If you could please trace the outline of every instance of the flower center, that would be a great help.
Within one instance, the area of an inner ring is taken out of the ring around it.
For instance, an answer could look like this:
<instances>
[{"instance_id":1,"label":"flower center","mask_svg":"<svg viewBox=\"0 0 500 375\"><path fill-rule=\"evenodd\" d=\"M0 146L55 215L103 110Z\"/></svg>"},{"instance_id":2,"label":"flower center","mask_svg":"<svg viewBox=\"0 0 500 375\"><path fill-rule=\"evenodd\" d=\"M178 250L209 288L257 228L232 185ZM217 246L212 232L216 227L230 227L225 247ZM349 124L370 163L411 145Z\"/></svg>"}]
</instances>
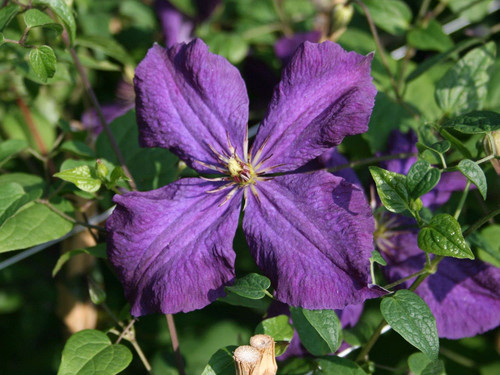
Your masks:
<instances>
[{"instance_id":1,"label":"flower center","mask_svg":"<svg viewBox=\"0 0 500 375\"><path fill-rule=\"evenodd\" d=\"M258 176L251 164L243 161L236 155L232 155L229 159L227 163L227 169L233 181L242 186L250 185L251 184L255 184Z\"/></svg>"}]
</instances>

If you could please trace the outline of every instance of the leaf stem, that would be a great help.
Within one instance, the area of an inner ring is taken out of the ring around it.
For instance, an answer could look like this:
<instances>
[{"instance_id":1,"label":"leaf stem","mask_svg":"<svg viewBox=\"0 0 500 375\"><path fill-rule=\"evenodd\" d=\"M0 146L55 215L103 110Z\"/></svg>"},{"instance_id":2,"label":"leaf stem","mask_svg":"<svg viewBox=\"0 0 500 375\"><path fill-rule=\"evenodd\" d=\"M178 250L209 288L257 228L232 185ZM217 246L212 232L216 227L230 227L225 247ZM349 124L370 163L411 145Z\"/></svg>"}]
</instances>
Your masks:
<instances>
[{"instance_id":1,"label":"leaf stem","mask_svg":"<svg viewBox=\"0 0 500 375\"><path fill-rule=\"evenodd\" d=\"M470 180L467 180L466 186L463 192L460 200L454 215L454 217L457 221L459 217L465 203L469 190L471 184Z\"/></svg>"},{"instance_id":2,"label":"leaf stem","mask_svg":"<svg viewBox=\"0 0 500 375\"><path fill-rule=\"evenodd\" d=\"M361 351L358 355L356 359L357 362L364 361L366 358L368 354L378 339L383 329L386 325L387 323L385 319L383 318L373 333L369 340L363 347Z\"/></svg>"},{"instance_id":3,"label":"leaf stem","mask_svg":"<svg viewBox=\"0 0 500 375\"><path fill-rule=\"evenodd\" d=\"M343 164L330 168L324 168L330 172L335 172L343 169L350 168L355 168L360 166L370 164L374 164L383 161L401 159L406 159L412 157L417 157L419 153L411 152L406 153L402 153L387 155L376 157L372 157L358 160Z\"/></svg>"},{"instance_id":4,"label":"leaf stem","mask_svg":"<svg viewBox=\"0 0 500 375\"><path fill-rule=\"evenodd\" d=\"M421 270L398 280L392 283L391 283L381 287L383 288L386 289L391 289L409 280L419 276L427 272L426 270Z\"/></svg>"},{"instance_id":5,"label":"leaf stem","mask_svg":"<svg viewBox=\"0 0 500 375\"><path fill-rule=\"evenodd\" d=\"M79 59L75 49L71 46L66 32L63 31L62 38L66 46L69 50L87 94L88 95L97 114L99 120L110 142L110 144L125 174L129 179L129 183L132 190L137 191L137 186L126 164L124 157L104 116L102 110L95 94L89 80L84 67Z\"/></svg>"},{"instance_id":6,"label":"leaf stem","mask_svg":"<svg viewBox=\"0 0 500 375\"><path fill-rule=\"evenodd\" d=\"M174 319L172 314L165 314L167 322L168 327L170 334L172 342L172 346L176 359L179 375L185 375L184 365L180 351L178 338L176 329Z\"/></svg>"},{"instance_id":7,"label":"leaf stem","mask_svg":"<svg viewBox=\"0 0 500 375\"><path fill-rule=\"evenodd\" d=\"M464 230L463 236L466 237L473 233L492 218L500 214L500 207L489 213L469 227L465 232Z\"/></svg>"},{"instance_id":8,"label":"leaf stem","mask_svg":"<svg viewBox=\"0 0 500 375\"><path fill-rule=\"evenodd\" d=\"M66 214L55 207L47 200L43 199L38 199L34 201L41 204L42 204L46 206L52 211L66 220L67 220L75 224L76 224L89 228L98 230L105 233L106 231L107 230L103 227L90 224L85 222L79 221L72 217Z\"/></svg>"}]
</instances>

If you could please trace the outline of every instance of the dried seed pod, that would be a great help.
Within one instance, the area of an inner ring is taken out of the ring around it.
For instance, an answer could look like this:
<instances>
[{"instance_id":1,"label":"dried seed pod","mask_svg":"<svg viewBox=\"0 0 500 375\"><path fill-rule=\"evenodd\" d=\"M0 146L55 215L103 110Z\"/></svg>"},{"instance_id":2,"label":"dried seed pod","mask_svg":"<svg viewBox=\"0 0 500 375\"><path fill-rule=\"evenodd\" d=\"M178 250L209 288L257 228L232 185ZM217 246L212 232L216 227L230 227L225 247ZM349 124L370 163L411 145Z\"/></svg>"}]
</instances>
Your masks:
<instances>
[{"instance_id":1,"label":"dried seed pod","mask_svg":"<svg viewBox=\"0 0 500 375\"><path fill-rule=\"evenodd\" d=\"M275 344L274 340L271 336L262 334L257 334L259 335L252 336L250 340L250 345L258 350L262 355L262 359L260 363L259 371L258 375L275 375L277 371L277 365L275 357Z\"/></svg>"},{"instance_id":2,"label":"dried seed pod","mask_svg":"<svg viewBox=\"0 0 500 375\"><path fill-rule=\"evenodd\" d=\"M238 346L233 355L235 362L236 375L260 375L259 368L261 362L262 356L261 352L257 349L248 345Z\"/></svg>"}]
</instances>

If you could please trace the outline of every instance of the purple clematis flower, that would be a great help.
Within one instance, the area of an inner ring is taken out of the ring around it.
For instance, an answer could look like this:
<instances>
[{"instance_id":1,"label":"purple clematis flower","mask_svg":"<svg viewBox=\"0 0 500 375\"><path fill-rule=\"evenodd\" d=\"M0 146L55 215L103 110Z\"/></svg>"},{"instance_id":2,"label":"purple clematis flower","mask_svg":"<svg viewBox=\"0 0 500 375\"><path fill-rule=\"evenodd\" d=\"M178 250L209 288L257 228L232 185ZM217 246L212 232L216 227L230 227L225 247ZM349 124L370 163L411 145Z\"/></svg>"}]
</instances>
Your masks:
<instances>
[{"instance_id":1,"label":"purple clematis flower","mask_svg":"<svg viewBox=\"0 0 500 375\"><path fill-rule=\"evenodd\" d=\"M168 148L199 173L220 174L215 179L185 178L151 192L133 192L115 197L116 209L107 222L109 258L122 282L134 316L157 312L174 313L202 308L224 294L223 287L233 282L235 256L232 245L244 198L243 229L253 256L263 273L271 279L278 301L310 309L340 309L380 295L380 291L369 289L369 258L372 250L374 221L362 190L341 178L322 171L303 173L291 173L341 141L344 137L366 131L376 92L370 76L371 55L365 57L353 52L348 53L335 43L303 44L285 69L251 148L247 148L248 97L240 73L222 57L209 53L208 48L201 40L197 39L188 44L180 44L166 50L156 44L137 68L135 80L137 113L141 146Z\"/></svg>"}]
</instances>

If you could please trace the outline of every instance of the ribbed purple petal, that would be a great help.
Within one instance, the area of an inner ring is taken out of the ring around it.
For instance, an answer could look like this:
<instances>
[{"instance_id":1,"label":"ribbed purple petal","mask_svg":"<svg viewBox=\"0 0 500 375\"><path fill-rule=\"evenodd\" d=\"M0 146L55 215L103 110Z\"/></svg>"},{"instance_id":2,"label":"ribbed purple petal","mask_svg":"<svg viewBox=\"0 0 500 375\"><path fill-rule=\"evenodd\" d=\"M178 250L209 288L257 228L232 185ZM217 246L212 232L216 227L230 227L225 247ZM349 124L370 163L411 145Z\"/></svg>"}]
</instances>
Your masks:
<instances>
[{"instance_id":1,"label":"ribbed purple petal","mask_svg":"<svg viewBox=\"0 0 500 375\"><path fill-rule=\"evenodd\" d=\"M241 203L241 193L237 192L233 198L222 206L218 207L225 197L228 190L216 193L205 192L220 187L222 183L207 182L196 178L183 179L159 189L148 192L134 192L115 196L116 209L107 222L108 238L108 256L123 285L125 294L131 305L131 315L138 316L153 313L173 313L190 311L204 307L224 294L223 287L234 279L234 265L235 255L232 249L233 238L237 227Z\"/></svg>"},{"instance_id":2,"label":"ribbed purple petal","mask_svg":"<svg viewBox=\"0 0 500 375\"><path fill-rule=\"evenodd\" d=\"M194 160L212 164L218 164L217 156L210 150L209 144L219 152L228 150L227 134L241 157L248 116L248 98L245 85L237 69L222 57L209 53L208 48L199 38L186 45L180 44L166 50L157 45L153 46L137 68L135 77L137 118L139 126L140 144L147 147L160 147L169 148L192 167L199 171L208 171Z\"/></svg>"},{"instance_id":3,"label":"ribbed purple petal","mask_svg":"<svg viewBox=\"0 0 500 375\"><path fill-rule=\"evenodd\" d=\"M340 178L322 171L309 174L284 175L271 180L257 183L260 204L253 194L248 193L248 203L243 223L243 228L252 253L258 265L266 276L271 279L277 299L290 305L311 309L342 309L349 304L355 304L380 295L377 291L369 289L369 259L373 246L374 221L362 190Z\"/></svg>"},{"instance_id":4,"label":"ribbed purple petal","mask_svg":"<svg viewBox=\"0 0 500 375\"><path fill-rule=\"evenodd\" d=\"M255 154L262 145L263 151L260 160L266 160L262 166L267 167L285 164L273 171L290 171L298 168L330 148L339 144L345 136L357 134L367 131L376 92L370 73L370 67L373 55L363 56L353 52L347 53L338 45L332 42L317 44L306 42L300 46L292 59L283 72L280 84L276 87L267 113L259 128L253 148Z\"/></svg>"},{"instance_id":5,"label":"ribbed purple petal","mask_svg":"<svg viewBox=\"0 0 500 375\"><path fill-rule=\"evenodd\" d=\"M165 41L165 45L168 47L172 46L177 43L188 42L192 39L191 34L194 27L193 21L179 11L167 0L156 0L154 4L155 10L160 21Z\"/></svg>"},{"instance_id":6,"label":"ribbed purple petal","mask_svg":"<svg viewBox=\"0 0 500 375\"><path fill-rule=\"evenodd\" d=\"M429 306L436 319L439 336L452 339L474 336L496 327L500 325L500 269L479 261L445 258L439 264L437 272L429 277L420 285L416 291L425 301ZM425 263L425 254L418 249L416 232L407 231L392 238L394 245L391 256L384 255L388 260L388 266L383 269L390 281L394 281L421 270ZM408 287L413 280L403 285Z\"/></svg>"},{"instance_id":7,"label":"ribbed purple petal","mask_svg":"<svg viewBox=\"0 0 500 375\"><path fill-rule=\"evenodd\" d=\"M320 38L321 34L319 31L309 31L311 32L297 33L289 37L287 36L281 38L275 43L274 48L275 53L278 58L281 59L284 64L288 63L291 58L299 46L303 43L307 41L312 42L318 42Z\"/></svg>"}]
</instances>

